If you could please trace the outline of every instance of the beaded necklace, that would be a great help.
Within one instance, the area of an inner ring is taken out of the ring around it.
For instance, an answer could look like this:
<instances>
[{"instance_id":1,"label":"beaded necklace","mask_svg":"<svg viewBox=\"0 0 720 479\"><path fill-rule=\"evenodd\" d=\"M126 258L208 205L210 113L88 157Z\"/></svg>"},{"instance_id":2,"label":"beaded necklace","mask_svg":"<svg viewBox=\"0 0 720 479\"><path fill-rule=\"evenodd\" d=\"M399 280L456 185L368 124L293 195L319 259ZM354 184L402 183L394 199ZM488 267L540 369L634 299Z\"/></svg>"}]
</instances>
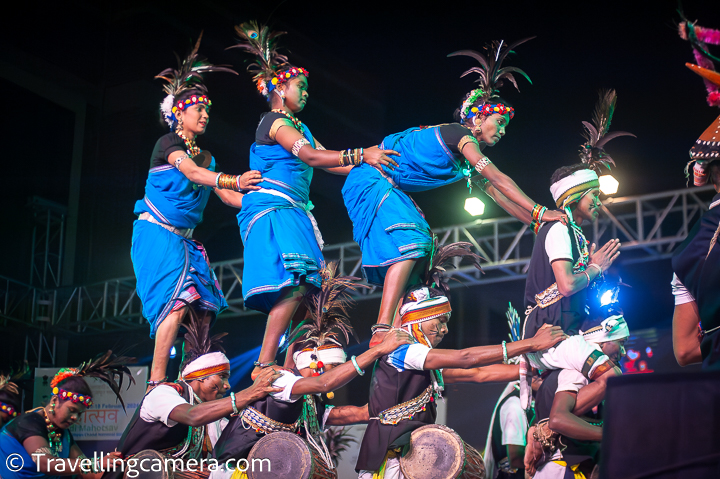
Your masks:
<instances>
[{"instance_id":1,"label":"beaded necklace","mask_svg":"<svg viewBox=\"0 0 720 479\"><path fill-rule=\"evenodd\" d=\"M187 148L187 153L192 157L196 156L196 155L200 154L201 150L196 144L194 137L192 140L187 138L181 130L177 130L176 133L184 142Z\"/></svg>"},{"instance_id":2,"label":"beaded necklace","mask_svg":"<svg viewBox=\"0 0 720 479\"><path fill-rule=\"evenodd\" d=\"M302 122L291 114L282 109L273 109L270 111L277 113L283 114L285 116L293 123L297 130L303 133Z\"/></svg>"},{"instance_id":3,"label":"beaded necklace","mask_svg":"<svg viewBox=\"0 0 720 479\"><path fill-rule=\"evenodd\" d=\"M45 416L45 420L48 433L48 437L50 445L51 452L56 455L62 451L62 431L58 431L56 426L50 421L47 413L43 407L43 412Z\"/></svg>"},{"instance_id":4,"label":"beaded necklace","mask_svg":"<svg viewBox=\"0 0 720 479\"><path fill-rule=\"evenodd\" d=\"M571 220L569 220L577 248L580 254L579 258L573 267L573 271L576 273L584 271L587 267L589 263L589 258L588 241L585 237L580 227Z\"/></svg>"}]
</instances>

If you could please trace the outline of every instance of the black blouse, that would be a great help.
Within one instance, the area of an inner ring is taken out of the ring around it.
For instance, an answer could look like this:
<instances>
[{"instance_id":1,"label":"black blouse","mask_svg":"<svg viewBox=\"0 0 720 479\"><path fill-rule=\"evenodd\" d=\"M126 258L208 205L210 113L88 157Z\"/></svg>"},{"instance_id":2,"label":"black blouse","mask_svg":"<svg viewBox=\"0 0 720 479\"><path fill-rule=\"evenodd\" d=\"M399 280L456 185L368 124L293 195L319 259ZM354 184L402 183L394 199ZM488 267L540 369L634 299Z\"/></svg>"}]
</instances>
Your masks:
<instances>
[{"instance_id":1,"label":"black blouse","mask_svg":"<svg viewBox=\"0 0 720 479\"><path fill-rule=\"evenodd\" d=\"M19 416L11 421L5 426L5 430L21 444L27 439L34 436L38 436L44 438L49 442L47 425L46 424L44 414L37 412L30 412ZM63 430L62 434L69 434L71 448L75 442L69 430Z\"/></svg>"},{"instance_id":2,"label":"black blouse","mask_svg":"<svg viewBox=\"0 0 720 479\"><path fill-rule=\"evenodd\" d=\"M181 138L175 132L171 132L159 138L155 145L151 158L151 163L150 168L151 168L168 164L168 158L170 154L176 151L186 151L186 146Z\"/></svg>"}]
</instances>

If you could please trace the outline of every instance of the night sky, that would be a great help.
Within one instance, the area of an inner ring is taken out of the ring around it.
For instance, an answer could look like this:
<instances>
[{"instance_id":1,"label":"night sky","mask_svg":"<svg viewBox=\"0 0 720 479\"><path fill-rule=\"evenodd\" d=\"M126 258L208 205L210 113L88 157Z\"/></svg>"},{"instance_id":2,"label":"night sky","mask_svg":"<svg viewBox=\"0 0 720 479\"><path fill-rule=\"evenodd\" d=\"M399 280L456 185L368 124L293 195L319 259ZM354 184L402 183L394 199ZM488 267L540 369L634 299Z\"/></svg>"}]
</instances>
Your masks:
<instances>
[{"instance_id":1,"label":"night sky","mask_svg":"<svg viewBox=\"0 0 720 479\"><path fill-rule=\"evenodd\" d=\"M706 105L703 82L683 65L693 59L689 44L678 39L676 2L580 2L553 7L546 2L438 2L422 7L421 2L253 3L207 1L203 2L96 2L90 6L26 10L4 25L2 71L4 168L1 192L5 215L0 274L28 282L32 220L25 205L33 194L67 205L74 113L47 98L68 90L88 101L81 182L81 201L74 283L78 284L134 274L129 256L134 202L142 197L153 144L165 132L156 109L163 98L161 83L152 76L176 63L172 52L184 54L204 28L201 53L217 64L232 64L240 75L210 74L205 78L214 104L207 133L197 143L214 154L223 172L240 173L248 169L248 152L259 117L266 107L244 69L248 58L239 50L224 50L235 43L233 25L247 19L270 20L272 27L289 32L280 40L293 63L310 70L308 107L298 116L329 150L376 145L384 136L414 126L450 122L465 93L473 88L473 78L458 76L475 63L469 57L446 58L447 53L462 49L480 50L490 40L538 37L520 46L505 64L523 68L533 83L518 78L521 94L508 85L501 92L517 109L505 138L485 153L535 201L550 205L549 177L557 167L577 162L583 120L589 120L600 88L616 88L619 98L611 130L628 130L638 137L614 139L607 148L616 163L621 196L684 188L683 170L691 144L719 113ZM668 327L672 308L669 261L628 268L623 277L633 284L631 327ZM343 179L317 170L310 191L319 225L328 244L352 240L352 229L340 195ZM212 197L195 237L204 243L213 262L242 256L242 247L233 210ZM462 207L467 191L462 182L433 191L413 195L433 228L463 223L471 219ZM498 322L480 336L498 341L505 336L502 314L508 301L521 302L522 281L472 289L462 296ZM710 2L684 2L685 14L703 26L720 28L720 13ZM485 217L506 215L492 204ZM17 81L16 71L29 72L29 81Z\"/></svg>"}]
</instances>

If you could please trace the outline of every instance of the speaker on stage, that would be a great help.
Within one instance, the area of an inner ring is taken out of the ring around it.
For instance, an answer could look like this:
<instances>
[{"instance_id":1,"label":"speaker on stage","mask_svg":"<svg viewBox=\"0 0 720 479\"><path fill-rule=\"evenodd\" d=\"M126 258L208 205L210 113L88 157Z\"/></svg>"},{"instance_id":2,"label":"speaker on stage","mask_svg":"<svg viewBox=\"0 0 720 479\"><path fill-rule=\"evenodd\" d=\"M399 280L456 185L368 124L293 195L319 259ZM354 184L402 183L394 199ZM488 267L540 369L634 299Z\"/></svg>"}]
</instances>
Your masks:
<instances>
[{"instance_id":1,"label":"speaker on stage","mask_svg":"<svg viewBox=\"0 0 720 479\"><path fill-rule=\"evenodd\" d=\"M626 375L609 381L606 397L600 479L638 479L643 478L666 479L697 478L720 478L720 371L687 373Z\"/></svg>"}]
</instances>

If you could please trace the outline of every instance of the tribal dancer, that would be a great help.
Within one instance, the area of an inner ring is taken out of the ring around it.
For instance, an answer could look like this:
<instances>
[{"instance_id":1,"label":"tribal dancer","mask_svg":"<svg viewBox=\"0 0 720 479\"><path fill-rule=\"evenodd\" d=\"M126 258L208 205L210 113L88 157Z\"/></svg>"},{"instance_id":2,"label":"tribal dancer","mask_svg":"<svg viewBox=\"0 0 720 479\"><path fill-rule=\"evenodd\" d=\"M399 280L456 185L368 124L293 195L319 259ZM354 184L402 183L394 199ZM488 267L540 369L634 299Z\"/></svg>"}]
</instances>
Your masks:
<instances>
[{"instance_id":1,"label":"tribal dancer","mask_svg":"<svg viewBox=\"0 0 720 479\"><path fill-rule=\"evenodd\" d=\"M213 448L227 422L225 418L271 393L281 391L271 385L280 375L271 369L262 372L251 387L237 393L231 392L228 399L223 398L229 389L230 363L219 343L225 332L209 338L209 325L192 313L185 340L188 347L178 381L158 385L145 395L117 446L117 450L126 461L143 450L154 450L167 459L176 459L189 466L191 462L209 458ZM124 477L119 467L105 474L104 479L114 479Z\"/></svg>"},{"instance_id":2,"label":"tribal dancer","mask_svg":"<svg viewBox=\"0 0 720 479\"><path fill-rule=\"evenodd\" d=\"M672 284L675 297L675 308L673 320L673 345L678 364L683 365L702 362L704 369L720 370L720 267L720 248L716 245L720 232L720 133L720 116L705 131L690 150L690 161L686 170L693 164L694 184L700 186L710 183L714 186L716 193L708 210L695 225L684 242L674 252L672 264L675 273ZM720 74L714 70L713 61L720 62L707 51L706 43L720 45L720 31L704 28L685 21L681 26L681 35L692 42L694 52L698 65L686 64L694 71L703 77L708 91L707 103L712 106L720 106Z\"/></svg>"},{"instance_id":3,"label":"tribal dancer","mask_svg":"<svg viewBox=\"0 0 720 479\"><path fill-rule=\"evenodd\" d=\"M288 337L288 344L293 344L294 354L287 354L294 359L285 363L293 369L285 369L273 385L282 390L250 405L230 420L215 448L215 455L221 465L231 460L245 459L254 445L267 434L279 431L302 433L324 461L328 469L334 469L334 464L320 434L328 425L345 425L368 422L367 407L344 406L336 407L324 404L319 397L324 392L332 399L334 390L343 386L373 364L378 358L395 350L402 345L412 343L412 338L406 331L396 330L386 336L381 344L348 361L339 336L343 335L346 343L354 332L349 322L347 312L351 299L347 291L357 289L359 278L336 276L337 264L331 263L321 270L322 286L304 297L310 317L298 325ZM228 478L234 471L224 469L213 474L213 478Z\"/></svg>"},{"instance_id":4,"label":"tribal dancer","mask_svg":"<svg viewBox=\"0 0 720 479\"><path fill-rule=\"evenodd\" d=\"M472 73L479 74L480 87L471 91L455 114L457 123L444 124L425 128L413 128L385 137L380 148L391 148L399 152L396 168L379 168L364 164L350 172L343 188L344 201L353 224L354 239L361 246L363 269L368 282L384 288L377 324L387 326L374 331L387 330L395 317L395 326L399 325L396 311L407 284L420 281L410 280L414 267L423 268L419 261L432 255L432 233L422 213L407 193L432 189L465 179L470 183L470 176L476 172L488 180L516 204L533 214L546 220L559 220L563 215L539 206L524 194L511 178L501 172L481 151L485 146L494 146L505 134L506 128L514 114L514 109L498 96L498 89L505 80L517 85L512 73L517 73L529 79L522 70L512 67L499 68L512 48L527 40L522 40L511 45L498 42L489 47L489 56L470 50L458 51L449 56L466 55L475 58L480 65L465 72L463 76Z\"/></svg>"},{"instance_id":5,"label":"tribal dancer","mask_svg":"<svg viewBox=\"0 0 720 479\"><path fill-rule=\"evenodd\" d=\"M481 346L458 350L443 350L436 349L447 332L451 309L448 296L449 288L441 274L445 267L449 267L451 258L460 256L471 258L478 269L479 257L470 251L470 243L454 243L437 249L424 274L424 284L415 286L405 296L401 311L402 328L409 332L417 342L405 345L382 357L375 364L369 403L369 423L363 438L356 467L360 479L369 479L383 469L385 479L402 478L397 450L409 443L410 433L421 426L436 423L436 401L441 395L445 383L468 382L508 381L518 377L519 369L516 365L497 364L485 367L478 366L501 362L507 363L509 358L550 347L566 337L558 326L541 328L534 338L493 346Z\"/></svg>"},{"instance_id":6,"label":"tribal dancer","mask_svg":"<svg viewBox=\"0 0 720 479\"><path fill-rule=\"evenodd\" d=\"M151 387L166 380L166 369L172 344L175 340L188 307L192 308L208 322L228 306L225 300L202 244L192 238L193 229L202 221L203 213L212 189L228 205L240 207L242 196L239 190L256 189L253 185L261 180L258 171L249 171L241 177L215 172L215 161L208 152L200 150L196 144L196 137L204 133L208 124L211 102L202 81L202 73L214 71L236 72L227 68L214 66L199 57L197 52L202 34L190 54L180 65L178 70L166 69L157 76L168 83L164 88L167 95L160 107L162 117L172 130L157 141L152 157L144 198L136 203L134 212L139 218L134 222L131 255L137 282L137 291L143 305L143 314L150 324L150 336L155 338L155 347L149 383Z\"/></svg>"},{"instance_id":7,"label":"tribal dancer","mask_svg":"<svg viewBox=\"0 0 720 479\"><path fill-rule=\"evenodd\" d=\"M525 291L526 315L523 337L529 337L546 324L559 325L571 336L553 348L526 356L531 366L541 371L552 369L570 369L580 372L587 378L593 380L604 374L615 374L608 357L589 344L578 334L580 326L586 320L587 290L596 279L600 278L619 256L620 241L615 238L596 251L594 243L589 249L581 226L597 220L601 208L598 171L615 163L603 148L610 139L630 133L608 131L617 99L613 90L601 93L593 117L593 124L583 122L587 130L587 142L580 148L581 164L559 168L552 176L550 189L557 206L568 214L568 224L549 222L541 224L530 260ZM526 408L530 397L529 378L526 374L521 380L521 401ZM598 383L591 388L599 388L605 383Z\"/></svg>"},{"instance_id":8,"label":"tribal dancer","mask_svg":"<svg viewBox=\"0 0 720 479\"><path fill-rule=\"evenodd\" d=\"M47 405L30 411L12 420L0 430L0 476L4 479L38 479L79 474L91 476L106 468L119 456L114 453L104 457L104 463L98 458L91 460L84 455L68 429L77 422L81 414L93 405L92 392L85 378L90 377L100 379L109 386L125 409L124 403L120 393L124 378L134 382L126 363L134 361L134 358L116 357L109 351L94 360L84 363L78 368L62 368L51 380L51 399Z\"/></svg>"},{"instance_id":9,"label":"tribal dancer","mask_svg":"<svg viewBox=\"0 0 720 479\"><path fill-rule=\"evenodd\" d=\"M492 415L486 443L484 457L485 472L488 479L524 479L524 459L527 431L534 418L534 408L530 407L527 411L521 407L519 391L519 379L508 383L497 402ZM506 314L510 328L510 341L518 341L521 337L521 320L516 310L510 305ZM534 376L532 386L534 392L542 382L538 376ZM512 364L518 364L520 358L516 357L508 361Z\"/></svg>"},{"instance_id":10,"label":"tribal dancer","mask_svg":"<svg viewBox=\"0 0 720 479\"><path fill-rule=\"evenodd\" d=\"M271 32L268 27L249 21L234 28L241 40L235 46L255 55L258 59L248 67L260 93L267 99L271 111L262 116L256 132L256 140L250 150L250 165L262 173L260 189L246 197L238 217L241 237L244 245L243 294L246 307L269 314L260 355L252 375L256 375L262 367L274 365L279 342L307 291L321 284L319 271L325 266L321 250L324 242L311 211L313 206L309 199L309 190L314 168L321 168L335 174L346 175L355 166L365 163L376 167L385 166L392 168L396 163L387 156L396 152L375 147L338 151L326 150L295 115L302 111L308 99L308 72L303 68L288 64L287 57L276 52L276 39L285 32Z\"/></svg>"},{"instance_id":11,"label":"tribal dancer","mask_svg":"<svg viewBox=\"0 0 720 479\"><path fill-rule=\"evenodd\" d=\"M597 464L602 436L602 418L590 411L599 401L597 393L590 390L587 378L576 370L553 370L545 379L537 392L536 405L537 416L541 421L529 432L528 437L536 440L528 447L529 451L526 456L528 469L531 474L537 468L535 479L546 479L572 477L589 477ZM629 336L629 330L621 311L611 310L608 317L603 320L601 324L581 333L585 340L597 350L608 356L614 364L619 364L619 360L625 355L624 345ZM544 464L537 465L535 461L547 460ZM604 374L603 380L609 376ZM535 453L543 458L535 457Z\"/></svg>"}]
</instances>

